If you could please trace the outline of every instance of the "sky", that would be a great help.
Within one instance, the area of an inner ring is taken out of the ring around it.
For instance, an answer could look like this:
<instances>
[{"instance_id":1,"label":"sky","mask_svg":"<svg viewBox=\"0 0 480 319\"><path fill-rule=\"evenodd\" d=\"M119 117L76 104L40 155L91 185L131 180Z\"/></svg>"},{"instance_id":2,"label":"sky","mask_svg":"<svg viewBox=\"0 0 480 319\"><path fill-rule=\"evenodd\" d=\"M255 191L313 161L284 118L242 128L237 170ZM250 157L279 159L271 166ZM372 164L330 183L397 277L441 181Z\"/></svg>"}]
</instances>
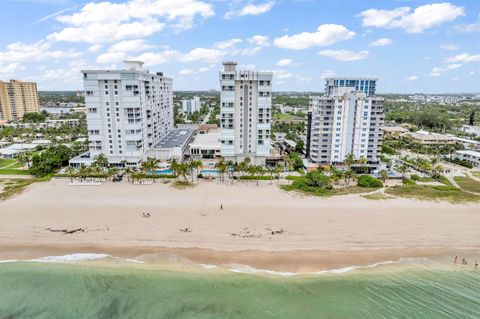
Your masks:
<instances>
[{"instance_id":1,"label":"sky","mask_svg":"<svg viewBox=\"0 0 480 319\"><path fill-rule=\"evenodd\" d=\"M40 90L82 90L81 69L98 69L123 68L122 61L132 59L144 61L149 71L162 72L174 79L174 90L200 90L219 89L218 71L222 68L222 60L237 60L239 69L253 69L274 72L273 91L323 91L325 76L379 77L378 91L382 93L446 93L465 92L480 93L480 0L441 1L407 0L202 0L112 0L108 1L52 0L3 0L0 15L0 80L16 79L36 81Z\"/></svg>"}]
</instances>

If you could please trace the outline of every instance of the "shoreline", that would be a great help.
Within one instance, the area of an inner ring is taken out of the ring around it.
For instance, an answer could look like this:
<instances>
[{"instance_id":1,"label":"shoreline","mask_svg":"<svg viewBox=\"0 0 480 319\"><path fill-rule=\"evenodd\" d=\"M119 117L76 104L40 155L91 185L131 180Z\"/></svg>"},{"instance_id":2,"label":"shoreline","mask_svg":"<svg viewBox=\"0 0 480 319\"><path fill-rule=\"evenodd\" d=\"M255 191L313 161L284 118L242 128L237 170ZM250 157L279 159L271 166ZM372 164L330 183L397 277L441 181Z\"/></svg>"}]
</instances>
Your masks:
<instances>
[{"instance_id":1,"label":"shoreline","mask_svg":"<svg viewBox=\"0 0 480 319\"><path fill-rule=\"evenodd\" d=\"M67 185L68 181L55 179L49 182L31 185L21 194L0 203L0 260L15 259L29 259L78 253L103 253L122 258L142 258L153 263L185 258L193 263L214 265L239 264L276 271L311 272L397 260L404 258L428 258L451 263L455 255L480 260L480 236L478 232L480 217L478 204L456 205L443 202L428 202L409 199L393 199L386 201L372 201L357 195L347 195L329 198L305 196L280 190L276 184L262 183L243 183L228 185L217 182L204 182L194 187L181 190L173 188L168 184L136 185L125 183L78 187ZM141 217L145 211L151 214L150 218Z\"/></svg>"},{"instance_id":2,"label":"shoreline","mask_svg":"<svg viewBox=\"0 0 480 319\"><path fill-rule=\"evenodd\" d=\"M231 265L246 266L258 270L304 274L354 267L362 267L411 259L425 259L445 264L451 264L455 255L471 257L480 256L480 250L475 251L469 250L454 251L438 248L434 249L430 248L411 248L387 250L383 249L373 249L357 251L335 251L301 250L274 252L254 250L228 251L221 251L209 249L192 248L154 247L127 246L123 247L48 245L18 245L10 246L0 245L0 262L8 260L27 261L55 256L65 256L77 254L102 254L121 259L141 262L147 265L173 266L177 270L188 270L192 265L201 266L227 267Z\"/></svg>"}]
</instances>

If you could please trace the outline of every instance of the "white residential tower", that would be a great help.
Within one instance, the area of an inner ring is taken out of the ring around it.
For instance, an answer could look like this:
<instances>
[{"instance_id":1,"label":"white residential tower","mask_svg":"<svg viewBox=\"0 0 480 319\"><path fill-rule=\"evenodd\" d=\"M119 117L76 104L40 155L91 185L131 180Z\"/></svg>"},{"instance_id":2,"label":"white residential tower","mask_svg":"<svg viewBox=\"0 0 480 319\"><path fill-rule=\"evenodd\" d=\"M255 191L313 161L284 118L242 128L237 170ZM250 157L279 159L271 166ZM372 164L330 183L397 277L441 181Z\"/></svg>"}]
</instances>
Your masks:
<instances>
[{"instance_id":1,"label":"white residential tower","mask_svg":"<svg viewBox=\"0 0 480 319\"><path fill-rule=\"evenodd\" d=\"M137 166L146 156L147 152L159 143L173 128L172 78L165 77L162 73L150 73L142 69L143 63L138 61L125 61L126 69L122 70L82 70L83 75L88 128L89 150L88 157L90 161L98 154L104 153L108 158L111 164L119 166Z\"/></svg>"},{"instance_id":2,"label":"white residential tower","mask_svg":"<svg viewBox=\"0 0 480 319\"><path fill-rule=\"evenodd\" d=\"M221 130L220 134L221 146L221 155L227 160L231 160L235 162L241 162L248 156L256 165L264 165L266 159L270 154L271 108L271 85L273 73L269 72L249 71L236 71L237 62L223 62L224 70L220 72L220 82L221 90L220 94L221 112L220 122Z\"/></svg>"},{"instance_id":3,"label":"white residential tower","mask_svg":"<svg viewBox=\"0 0 480 319\"><path fill-rule=\"evenodd\" d=\"M348 154L353 153L356 159L365 158L371 166L376 166L379 162L383 137L382 127L384 122L383 98L375 96L376 79L366 78L332 78L326 79L325 96L311 96L310 108L307 118L307 138L306 149L307 157L313 162L323 164L342 163Z\"/></svg>"}]
</instances>

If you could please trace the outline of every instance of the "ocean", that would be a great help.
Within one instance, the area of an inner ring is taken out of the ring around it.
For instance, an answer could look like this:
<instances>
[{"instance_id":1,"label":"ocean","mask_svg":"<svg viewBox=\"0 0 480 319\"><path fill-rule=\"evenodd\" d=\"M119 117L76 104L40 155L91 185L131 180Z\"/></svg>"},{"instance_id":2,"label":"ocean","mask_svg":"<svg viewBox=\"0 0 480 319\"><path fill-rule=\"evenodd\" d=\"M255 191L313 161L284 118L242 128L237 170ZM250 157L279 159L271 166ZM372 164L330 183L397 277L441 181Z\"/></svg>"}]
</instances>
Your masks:
<instances>
[{"instance_id":1,"label":"ocean","mask_svg":"<svg viewBox=\"0 0 480 319\"><path fill-rule=\"evenodd\" d=\"M50 319L59 318L209 318L362 318L480 318L480 270L474 270L472 266L452 266L424 260L404 260L373 265L366 267L351 267L312 274L280 273L256 270L248 267L232 266L221 268L209 265L198 265L189 269L139 263L133 260L123 260L105 255L76 255L60 256L27 261L0 261L0 319L41 318Z\"/></svg>"}]
</instances>

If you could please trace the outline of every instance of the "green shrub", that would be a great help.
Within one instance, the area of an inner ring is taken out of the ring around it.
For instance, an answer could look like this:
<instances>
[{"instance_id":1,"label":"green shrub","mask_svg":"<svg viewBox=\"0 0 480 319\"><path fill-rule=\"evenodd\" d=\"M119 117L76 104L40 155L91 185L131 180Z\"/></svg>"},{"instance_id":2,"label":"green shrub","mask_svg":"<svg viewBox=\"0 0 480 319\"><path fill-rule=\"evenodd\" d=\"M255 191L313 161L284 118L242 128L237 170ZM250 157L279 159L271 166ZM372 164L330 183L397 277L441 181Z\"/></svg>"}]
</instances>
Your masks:
<instances>
[{"instance_id":1,"label":"green shrub","mask_svg":"<svg viewBox=\"0 0 480 319\"><path fill-rule=\"evenodd\" d=\"M244 175L239 177L240 180L270 180L275 179L271 177L273 176L256 176L248 175Z\"/></svg>"},{"instance_id":2,"label":"green shrub","mask_svg":"<svg viewBox=\"0 0 480 319\"><path fill-rule=\"evenodd\" d=\"M416 185L416 179L415 181L412 177L412 179L405 179L402 181L403 185Z\"/></svg>"},{"instance_id":3,"label":"green shrub","mask_svg":"<svg viewBox=\"0 0 480 319\"><path fill-rule=\"evenodd\" d=\"M369 175L362 175L358 177L357 181L357 185L361 187L365 187L378 188L383 187L383 183L378 179Z\"/></svg>"},{"instance_id":4,"label":"green shrub","mask_svg":"<svg viewBox=\"0 0 480 319\"><path fill-rule=\"evenodd\" d=\"M412 174L410 177L411 180L416 181L420 181L421 178L419 178L421 177L415 174Z\"/></svg>"},{"instance_id":5,"label":"green shrub","mask_svg":"<svg viewBox=\"0 0 480 319\"><path fill-rule=\"evenodd\" d=\"M319 171L314 171L307 173L305 176L304 182L307 186L311 187L314 187L324 189L332 189L332 182L330 178Z\"/></svg>"}]
</instances>

